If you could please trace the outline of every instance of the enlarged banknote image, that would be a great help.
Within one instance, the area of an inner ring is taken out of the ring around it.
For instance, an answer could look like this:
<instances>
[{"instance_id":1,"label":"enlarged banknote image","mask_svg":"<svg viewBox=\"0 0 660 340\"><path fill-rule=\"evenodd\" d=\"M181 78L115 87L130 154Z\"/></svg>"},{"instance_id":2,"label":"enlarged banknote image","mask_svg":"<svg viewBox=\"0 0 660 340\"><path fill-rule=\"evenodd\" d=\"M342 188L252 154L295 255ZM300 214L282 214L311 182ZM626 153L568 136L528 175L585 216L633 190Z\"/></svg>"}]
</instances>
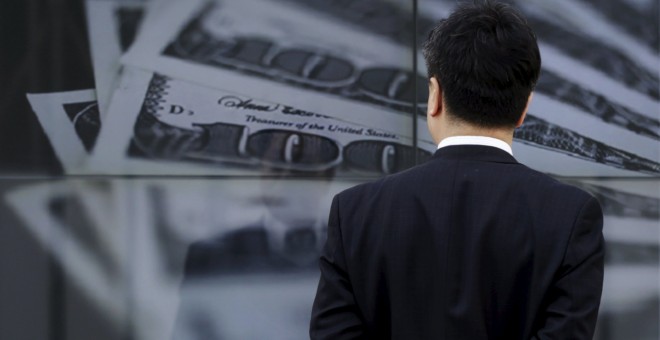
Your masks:
<instances>
[{"instance_id":1,"label":"enlarged banknote image","mask_svg":"<svg viewBox=\"0 0 660 340\"><path fill-rule=\"evenodd\" d=\"M232 91L211 89L185 81L174 79L161 75L134 70L125 77L120 90L115 93L116 102L111 107L107 124L100 137L99 145L90 164L91 170L111 174L189 174L256 175L271 171L289 171L291 175L322 174L329 176L375 176L398 172L430 157L436 146L432 143L422 143L416 148L411 139L389 132L336 119L328 115L325 110L314 112L304 110L285 104L268 102Z\"/></svg>"},{"instance_id":2,"label":"enlarged banknote image","mask_svg":"<svg viewBox=\"0 0 660 340\"><path fill-rule=\"evenodd\" d=\"M227 8L218 4L203 9L202 14L191 20L161 54L165 56L221 68L230 69L255 75L271 80L283 80L295 87L306 89L315 89L353 101L372 103L400 111L412 108L414 104L424 105L426 99L422 90L416 98L415 85L420 89L426 86L426 79L401 68L378 66L362 66L359 59L350 60L338 54L323 51L318 47L305 47L303 42L290 46L274 38L256 37L242 31L249 31L247 27L213 27L211 23L222 22L227 14ZM245 13L253 9L245 8L236 10ZM225 33L233 32L233 36ZM233 15L239 16L240 12Z\"/></svg>"},{"instance_id":3,"label":"enlarged banknote image","mask_svg":"<svg viewBox=\"0 0 660 340\"><path fill-rule=\"evenodd\" d=\"M411 109L426 101L415 96L415 88L426 87L426 79L412 73L412 50L351 29L347 26L285 2L248 0L208 2L196 1L172 3L165 6L159 14L144 24L143 31L123 60L127 63L178 78L186 79L218 88L226 88L229 83L235 91L256 95L265 100L277 102L285 98L294 100L293 105L323 107L335 111L335 117L366 125L372 124L379 128L386 126L391 132L411 134Z\"/></svg>"},{"instance_id":4,"label":"enlarged banknote image","mask_svg":"<svg viewBox=\"0 0 660 340\"><path fill-rule=\"evenodd\" d=\"M26 95L34 112L37 116L56 153L68 173L78 173L86 162L94 147L101 128L101 117L95 91L91 89L87 90L31 94Z\"/></svg>"},{"instance_id":5,"label":"enlarged banknote image","mask_svg":"<svg viewBox=\"0 0 660 340\"><path fill-rule=\"evenodd\" d=\"M394 173L426 161L436 148L425 126L427 80L419 46L413 46L411 41L423 41L429 28L453 8L454 3L442 0L421 1L417 12L403 2L391 1L377 7L375 0L366 0L355 3L284 0L206 1L113 1L87 0L86 5L97 90L99 117L111 123L103 124L97 148L88 161L67 165L67 173L152 175L252 175L286 170L293 176L323 173L328 176L379 176ZM544 66L526 122L516 133L513 147L518 161L547 173L560 176L657 176L660 172L660 118L657 113L658 67L648 60L653 52L631 37L627 43L640 48L638 54L595 36L568 16L556 16L560 4L551 6L538 2L512 3L519 5L539 34ZM399 33L379 26L417 28L417 32ZM618 27L595 15L592 20L610 30ZM594 14L588 6L575 11L581 15ZM273 113L267 107L281 107ZM233 112L245 112L242 119ZM277 120L278 113L289 120ZM62 163L73 163L59 156ZM92 151L89 141L85 151Z\"/></svg>"},{"instance_id":6,"label":"enlarged banknote image","mask_svg":"<svg viewBox=\"0 0 660 340\"><path fill-rule=\"evenodd\" d=\"M390 58L396 52L400 55L410 47L390 30L379 30L372 20L357 21L351 6L337 2L330 3L289 1L253 1L241 2L224 1L172 4L145 24L144 31L123 60L127 63L217 88L231 82L233 89L264 93L263 99L289 97L291 104L309 110L322 106L338 109L327 114L340 119L373 126L421 141L431 142L424 122L426 89L424 62L417 62L419 71L410 73L409 66ZM658 104L656 96L647 90L657 88L657 67L645 62L644 56L623 52L589 35L567 31L548 10L544 13L542 4L521 5L540 29L541 47L544 58L544 68L527 121L516 135L514 149L522 162L556 175L571 176L654 176L660 172L658 137L660 122L655 109ZM318 33L316 42L309 38L322 25L341 33L343 25L351 25L361 34L372 36L368 46L384 53L370 59L373 66L364 62L364 44L343 46L343 40ZM419 41L423 40L427 28L452 9L452 2L431 1L420 3L421 10L433 6L435 11L419 12ZM410 27L411 9L395 2L374 11L374 20L393 22L400 27ZM299 36L283 36L288 27L309 27L309 16L319 16L312 27ZM402 112L411 112L410 108L420 114L414 130L410 123L401 125ZM261 6L274 9L259 14L260 20L235 20ZM565 42L551 27L561 28L566 36L575 36L572 42ZM297 18L283 27L274 25L284 17ZM349 54L335 52L345 49ZM613 135L622 137L612 141ZM362 1L363 5L376 2ZM420 53L413 53L420 60Z\"/></svg>"}]
</instances>

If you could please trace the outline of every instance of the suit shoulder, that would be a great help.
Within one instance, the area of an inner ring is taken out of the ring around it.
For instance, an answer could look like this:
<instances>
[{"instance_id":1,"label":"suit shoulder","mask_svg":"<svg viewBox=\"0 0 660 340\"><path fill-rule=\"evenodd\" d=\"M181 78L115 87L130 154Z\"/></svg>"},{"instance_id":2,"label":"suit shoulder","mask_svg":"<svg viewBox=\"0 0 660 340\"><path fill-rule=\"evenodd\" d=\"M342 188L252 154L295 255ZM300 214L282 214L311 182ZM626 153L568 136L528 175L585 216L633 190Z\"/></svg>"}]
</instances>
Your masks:
<instances>
[{"instance_id":1,"label":"suit shoulder","mask_svg":"<svg viewBox=\"0 0 660 340\"><path fill-rule=\"evenodd\" d=\"M361 183L346 189L336 194L336 198L342 201L348 201L365 195L365 194L374 190L383 184L380 183L384 180L381 177L381 179L369 181L370 182Z\"/></svg>"},{"instance_id":2,"label":"suit shoulder","mask_svg":"<svg viewBox=\"0 0 660 340\"><path fill-rule=\"evenodd\" d=\"M362 197L374 197L379 191L392 189L403 184L409 183L409 179L416 176L418 171L423 168L425 164L421 164L394 174L387 175L378 179L359 184L339 192L336 196L343 201L349 201L354 199L358 199Z\"/></svg>"},{"instance_id":3,"label":"suit shoulder","mask_svg":"<svg viewBox=\"0 0 660 340\"><path fill-rule=\"evenodd\" d=\"M523 171L526 173L525 184L532 186L541 192L557 194L566 197L571 197L576 200L584 202L595 197L588 192L574 184L565 182L546 174L521 164Z\"/></svg>"}]
</instances>

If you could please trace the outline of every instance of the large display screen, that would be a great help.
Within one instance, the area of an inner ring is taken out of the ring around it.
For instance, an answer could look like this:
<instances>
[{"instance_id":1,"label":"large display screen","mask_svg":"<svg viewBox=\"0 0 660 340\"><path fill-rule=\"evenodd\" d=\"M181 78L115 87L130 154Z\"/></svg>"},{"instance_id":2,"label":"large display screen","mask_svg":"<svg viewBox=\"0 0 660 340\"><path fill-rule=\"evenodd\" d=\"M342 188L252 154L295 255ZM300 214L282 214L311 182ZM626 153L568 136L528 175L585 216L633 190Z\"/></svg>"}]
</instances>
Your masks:
<instances>
[{"instance_id":1,"label":"large display screen","mask_svg":"<svg viewBox=\"0 0 660 340\"><path fill-rule=\"evenodd\" d=\"M431 28L458 4L450 0L124 0L32 1L2 5L4 51L0 68L6 76L0 98L0 249L0 277L12 277L0 291L0 300L24 309L0 308L0 338L95 339L305 339L319 274L317 260L325 238L331 197L354 185L390 175L425 162L438 149L426 126L428 79L421 47ZM518 162L591 192L604 207L607 248L605 284L596 339L659 339L660 149L660 8L657 0L587 0L535 1L509 0L525 14L537 35L542 57L542 71L526 121L514 134L513 152Z\"/></svg>"}]
</instances>

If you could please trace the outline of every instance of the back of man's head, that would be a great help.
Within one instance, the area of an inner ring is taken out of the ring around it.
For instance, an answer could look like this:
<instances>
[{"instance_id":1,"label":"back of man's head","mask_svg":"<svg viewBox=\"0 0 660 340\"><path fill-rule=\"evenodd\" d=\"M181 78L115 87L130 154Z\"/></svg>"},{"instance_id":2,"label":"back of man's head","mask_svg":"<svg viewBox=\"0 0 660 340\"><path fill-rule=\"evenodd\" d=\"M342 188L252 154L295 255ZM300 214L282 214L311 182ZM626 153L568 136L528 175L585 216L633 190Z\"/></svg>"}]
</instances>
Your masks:
<instances>
[{"instance_id":1,"label":"back of man's head","mask_svg":"<svg viewBox=\"0 0 660 340\"><path fill-rule=\"evenodd\" d=\"M505 4L492 1L483 1L479 3L465 3L460 5L448 18L444 19L431 31L423 49L429 75L437 79L442 89L445 105L451 117L484 128L514 127L525 109L529 96L535 85L539 75L541 63L540 55L535 35L525 19L517 10Z\"/></svg>"}]
</instances>

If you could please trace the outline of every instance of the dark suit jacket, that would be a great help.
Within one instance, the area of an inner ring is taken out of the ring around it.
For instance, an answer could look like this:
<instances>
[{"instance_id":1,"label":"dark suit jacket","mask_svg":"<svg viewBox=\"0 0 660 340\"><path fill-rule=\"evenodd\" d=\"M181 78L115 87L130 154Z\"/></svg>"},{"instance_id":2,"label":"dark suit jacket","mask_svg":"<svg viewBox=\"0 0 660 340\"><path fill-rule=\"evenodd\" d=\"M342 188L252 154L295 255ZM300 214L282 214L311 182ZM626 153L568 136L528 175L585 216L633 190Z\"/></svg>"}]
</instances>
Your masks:
<instances>
[{"instance_id":1,"label":"dark suit jacket","mask_svg":"<svg viewBox=\"0 0 660 340\"><path fill-rule=\"evenodd\" d=\"M460 145L439 149L428 162L398 174L346 190L334 198L330 213L327 242L320 259L321 277L313 307L310 333L311 339L561 339L592 339L602 290L604 251L601 207L594 198L580 189L564 184L518 163L511 155L499 149L486 146Z\"/></svg>"}]
</instances>

